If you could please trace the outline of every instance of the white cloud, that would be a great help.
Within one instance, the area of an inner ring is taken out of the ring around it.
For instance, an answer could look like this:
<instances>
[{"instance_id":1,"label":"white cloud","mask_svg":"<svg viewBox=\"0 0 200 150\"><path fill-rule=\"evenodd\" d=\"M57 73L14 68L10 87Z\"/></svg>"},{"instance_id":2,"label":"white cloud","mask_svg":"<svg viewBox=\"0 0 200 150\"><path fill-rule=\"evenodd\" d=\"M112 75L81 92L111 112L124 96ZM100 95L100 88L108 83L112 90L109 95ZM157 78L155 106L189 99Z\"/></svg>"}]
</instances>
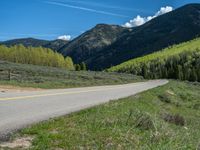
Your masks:
<instances>
[{"instance_id":1,"label":"white cloud","mask_svg":"<svg viewBox=\"0 0 200 150\"><path fill-rule=\"evenodd\" d=\"M158 11L155 15L156 17L160 15L162 15L166 13L170 12L174 9L172 8L174 7L168 6L164 7L161 7L160 11Z\"/></svg>"},{"instance_id":2,"label":"white cloud","mask_svg":"<svg viewBox=\"0 0 200 150\"><path fill-rule=\"evenodd\" d=\"M153 19L159 16L172 11L173 9L173 7L169 6L165 6L167 7L161 7L159 11L157 12L156 13L154 16L142 17L139 15L135 18L124 24L123 26L129 28L133 27L140 26Z\"/></svg>"},{"instance_id":3,"label":"white cloud","mask_svg":"<svg viewBox=\"0 0 200 150\"><path fill-rule=\"evenodd\" d=\"M71 40L71 36L69 35L62 35L60 36L56 39L68 41Z\"/></svg>"},{"instance_id":4,"label":"white cloud","mask_svg":"<svg viewBox=\"0 0 200 150\"><path fill-rule=\"evenodd\" d=\"M146 22L145 18L142 17L138 15L137 17L132 20L128 21L130 22L125 23L125 25L123 26L130 28L134 26L139 26L145 23Z\"/></svg>"}]
</instances>

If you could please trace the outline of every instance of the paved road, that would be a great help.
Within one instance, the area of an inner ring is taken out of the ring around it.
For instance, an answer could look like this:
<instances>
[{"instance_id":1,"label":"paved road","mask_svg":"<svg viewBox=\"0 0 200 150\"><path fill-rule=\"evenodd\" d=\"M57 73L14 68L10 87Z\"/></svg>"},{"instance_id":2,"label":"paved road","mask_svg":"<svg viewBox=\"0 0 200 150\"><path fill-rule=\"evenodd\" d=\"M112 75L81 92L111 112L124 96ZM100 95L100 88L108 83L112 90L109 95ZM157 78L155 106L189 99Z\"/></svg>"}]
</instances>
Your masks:
<instances>
[{"instance_id":1,"label":"paved road","mask_svg":"<svg viewBox=\"0 0 200 150\"><path fill-rule=\"evenodd\" d=\"M65 89L53 90L35 91L11 92L0 92L0 140L4 138L12 132L16 130L24 127L33 123L49 119L50 118L59 116L63 115L86 108L113 100L129 96L152 88L166 84L169 81L165 80L156 80L152 81L144 82L122 85L108 86L104 86L81 88Z\"/></svg>"}]
</instances>

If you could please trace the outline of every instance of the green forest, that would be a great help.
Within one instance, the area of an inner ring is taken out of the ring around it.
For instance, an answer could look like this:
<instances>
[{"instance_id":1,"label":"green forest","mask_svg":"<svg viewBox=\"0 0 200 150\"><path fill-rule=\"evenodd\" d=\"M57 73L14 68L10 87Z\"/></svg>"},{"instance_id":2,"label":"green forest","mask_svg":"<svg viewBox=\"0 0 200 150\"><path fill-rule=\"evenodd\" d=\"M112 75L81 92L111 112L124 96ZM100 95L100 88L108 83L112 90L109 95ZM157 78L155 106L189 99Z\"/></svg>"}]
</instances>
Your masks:
<instances>
[{"instance_id":1,"label":"green forest","mask_svg":"<svg viewBox=\"0 0 200 150\"><path fill-rule=\"evenodd\" d=\"M156 79L161 78L176 79L183 80L196 81L200 81L200 38L198 38L191 41L176 45L167 48L161 51L148 55L128 61L117 66L111 67L113 68L108 69L108 71L118 72L122 72L131 73L135 75L140 75L147 79Z\"/></svg>"},{"instance_id":2,"label":"green forest","mask_svg":"<svg viewBox=\"0 0 200 150\"><path fill-rule=\"evenodd\" d=\"M61 54L55 52L50 49L39 47L35 48L31 47L25 47L22 45L18 45L10 47L7 47L3 45L0 45L0 59L6 61L14 62L16 63L29 64L54 67L62 68L70 70L74 70L74 65L72 59L69 57L64 58Z\"/></svg>"}]
</instances>

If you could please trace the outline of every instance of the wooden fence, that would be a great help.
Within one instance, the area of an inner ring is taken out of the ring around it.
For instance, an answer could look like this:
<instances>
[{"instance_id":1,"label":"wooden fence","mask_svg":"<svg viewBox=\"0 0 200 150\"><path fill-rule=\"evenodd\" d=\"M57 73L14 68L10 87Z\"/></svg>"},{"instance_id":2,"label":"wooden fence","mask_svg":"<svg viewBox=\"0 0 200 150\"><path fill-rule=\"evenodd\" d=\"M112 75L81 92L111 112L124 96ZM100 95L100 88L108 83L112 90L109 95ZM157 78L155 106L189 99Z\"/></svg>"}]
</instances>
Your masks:
<instances>
[{"instance_id":1,"label":"wooden fence","mask_svg":"<svg viewBox=\"0 0 200 150\"><path fill-rule=\"evenodd\" d=\"M9 70L0 70L0 80L8 80L9 81L13 80L17 80L19 76L19 74L15 74L13 71L8 69Z\"/></svg>"}]
</instances>

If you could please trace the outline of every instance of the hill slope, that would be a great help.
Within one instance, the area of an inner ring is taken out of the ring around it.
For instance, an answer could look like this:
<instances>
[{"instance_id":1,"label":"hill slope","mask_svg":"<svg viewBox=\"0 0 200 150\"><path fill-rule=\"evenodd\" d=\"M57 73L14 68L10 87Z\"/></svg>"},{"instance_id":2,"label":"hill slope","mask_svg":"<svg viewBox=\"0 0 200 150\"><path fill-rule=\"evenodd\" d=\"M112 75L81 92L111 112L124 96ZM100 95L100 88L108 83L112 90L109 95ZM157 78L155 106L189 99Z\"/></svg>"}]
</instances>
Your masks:
<instances>
[{"instance_id":1,"label":"hill slope","mask_svg":"<svg viewBox=\"0 0 200 150\"><path fill-rule=\"evenodd\" d=\"M143 78L141 77L134 76L130 74L109 73L105 72L101 72L79 71L72 71L64 69L53 67L40 66L36 65L25 64L13 63L5 61L0 61L0 85L12 85L25 87L44 88L48 89L59 88L79 87L90 86L105 85L129 83L143 80ZM9 76L9 72L10 74L11 72L10 77Z\"/></svg>"},{"instance_id":2,"label":"hill slope","mask_svg":"<svg viewBox=\"0 0 200 150\"><path fill-rule=\"evenodd\" d=\"M111 68L107 70L109 71L120 72L126 72L130 73L144 76L146 78L169 78L185 80L196 81L200 81L200 38L194 40L177 45L170 47L158 52L148 55L131 60Z\"/></svg>"}]
</instances>

